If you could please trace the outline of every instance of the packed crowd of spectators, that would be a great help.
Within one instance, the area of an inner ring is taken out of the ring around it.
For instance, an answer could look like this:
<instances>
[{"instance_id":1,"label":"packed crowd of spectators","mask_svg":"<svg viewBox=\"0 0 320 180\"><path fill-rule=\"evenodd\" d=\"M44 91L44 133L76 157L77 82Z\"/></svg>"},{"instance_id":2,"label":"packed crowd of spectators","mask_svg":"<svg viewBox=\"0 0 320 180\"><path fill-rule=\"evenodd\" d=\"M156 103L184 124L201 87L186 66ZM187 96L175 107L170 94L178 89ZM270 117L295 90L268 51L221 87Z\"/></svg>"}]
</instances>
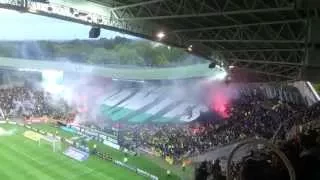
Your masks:
<instances>
[{"instance_id":1,"label":"packed crowd of spectators","mask_svg":"<svg viewBox=\"0 0 320 180\"><path fill-rule=\"evenodd\" d=\"M163 157L169 157L178 162L186 157L207 151L218 146L228 144L243 139L251 137L256 137L280 139L284 139L287 133L294 125L303 124L316 119L320 117L320 102L311 107L301 104L294 104L281 101L277 99L271 100L257 93L253 94L244 94L229 103L226 107L227 118L220 118L214 113L210 114L204 118L201 117L196 121L186 124L147 124L125 125L118 133L118 139L121 146L130 149L135 150L139 148L147 149ZM68 107L63 102L59 103L59 107L53 106L51 95L42 91L24 87L16 87L7 89L0 89L0 107L5 117L14 116L49 116L55 118L62 119L66 117L68 113ZM66 108L61 108L64 104Z\"/></svg>"},{"instance_id":2,"label":"packed crowd of spectators","mask_svg":"<svg viewBox=\"0 0 320 180\"><path fill-rule=\"evenodd\" d=\"M222 119L212 116L204 120L192 122L188 124L142 125L136 125L130 126L122 132L123 139L129 139L131 143L125 144L133 148L140 147L145 147L151 149L161 156L165 157L169 156L177 162L185 157L196 154L205 152L220 145L225 145L245 138L258 137L269 139L284 139L288 131L295 125L302 124L316 119L320 117L320 103L316 104L312 107L308 107L303 104L294 104L278 101L280 100L267 100L262 96L256 95L243 95L229 104L226 109L230 117Z\"/></svg>"},{"instance_id":3,"label":"packed crowd of spectators","mask_svg":"<svg viewBox=\"0 0 320 180\"><path fill-rule=\"evenodd\" d=\"M58 108L52 104L52 98L50 94L43 91L25 87L14 87L10 88L0 89L0 107L2 111L1 116L4 116L1 118L16 117L36 117L49 116L55 118L63 118L65 115L65 109L61 108L61 105L67 108L66 104L62 100Z\"/></svg>"}]
</instances>

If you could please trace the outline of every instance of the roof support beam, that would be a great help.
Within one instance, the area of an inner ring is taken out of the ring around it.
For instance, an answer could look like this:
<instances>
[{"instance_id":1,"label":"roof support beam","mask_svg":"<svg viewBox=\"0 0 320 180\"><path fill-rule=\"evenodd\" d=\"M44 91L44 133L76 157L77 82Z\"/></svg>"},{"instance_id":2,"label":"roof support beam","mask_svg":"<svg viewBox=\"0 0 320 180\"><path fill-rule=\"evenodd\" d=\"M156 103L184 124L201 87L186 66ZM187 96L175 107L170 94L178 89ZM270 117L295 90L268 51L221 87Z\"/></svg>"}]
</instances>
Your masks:
<instances>
[{"instance_id":1,"label":"roof support beam","mask_svg":"<svg viewBox=\"0 0 320 180\"><path fill-rule=\"evenodd\" d=\"M291 80L296 79L293 77L287 76L275 73L268 72L256 70L255 69L247 68L238 67L236 68L244 70L257 73L262 74L273 76L280 77Z\"/></svg>"},{"instance_id":2,"label":"roof support beam","mask_svg":"<svg viewBox=\"0 0 320 180\"><path fill-rule=\"evenodd\" d=\"M262 40L264 39L258 40L250 40L232 39L233 40L228 39L224 40L208 39L192 39L187 41L192 42L199 42L216 43L275 43L292 44L297 44L301 43L301 44L305 42L306 41L298 40Z\"/></svg>"},{"instance_id":3,"label":"roof support beam","mask_svg":"<svg viewBox=\"0 0 320 180\"><path fill-rule=\"evenodd\" d=\"M221 53L226 52L276 52L274 51L279 52L302 52L306 49L300 48L294 48L290 49L233 49L217 50L213 50L216 52L223 52Z\"/></svg>"},{"instance_id":4,"label":"roof support beam","mask_svg":"<svg viewBox=\"0 0 320 180\"><path fill-rule=\"evenodd\" d=\"M257 60L241 59L228 58L228 60L236 62L245 62L249 63L264 64L268 64L281 65L296 66L302 66L302 64L300 63L285 62L281 61L271 61Z\"/></svg>"},{"instance_id":5,"label":"roof support beam","mask_svg":"<svg viewBox=\"0 0 320 180\"><path fill-rule=\"evenodd\" d=\"M146 1L132 4L128 5L121 6L115 7L111 9L112 11L124 9L129 8L135 7L142 6L150 4L159 3L157 2L165 1L163 0L149 0L151 1Z\"/></svg>"},{"instance_id":6,"label":"roof support beam","mask_svg":"<svg viewBox=\"0 0 320 180\"><path fill-rule=\"evenodd\" d=\"M252 23L244 24L240 24L224 26L219 26L205 27L201 28L185 29L180 29L172 31L173 32L177 33L186 32L206 31L210 30L225 29L234 28L247 27L252 26L267 25L278 24L291 23L295 23L299 22L306 21L305 19L295 19L291 20L286 20L276 21L262 22Z\"/></svg>"},{"instance_id":7,"label":"roof support beam","mask_svg":"<svg viewBox=\"0 0 320 180\"><path fill-rule=\"evenodd\" d=\"M256 9L250 9L242 10L219 12L211 12L203 13L183 14L177 14L161 16L140 17L121 18L118 20L132 21L151 20L170 19L188 18L197 17L219 16L235 15L239 14L258 13L274 12L285 11L289 11L293 10L293 7L284 7L280 8L276 8Z\"/></svg>"}]
</instances>

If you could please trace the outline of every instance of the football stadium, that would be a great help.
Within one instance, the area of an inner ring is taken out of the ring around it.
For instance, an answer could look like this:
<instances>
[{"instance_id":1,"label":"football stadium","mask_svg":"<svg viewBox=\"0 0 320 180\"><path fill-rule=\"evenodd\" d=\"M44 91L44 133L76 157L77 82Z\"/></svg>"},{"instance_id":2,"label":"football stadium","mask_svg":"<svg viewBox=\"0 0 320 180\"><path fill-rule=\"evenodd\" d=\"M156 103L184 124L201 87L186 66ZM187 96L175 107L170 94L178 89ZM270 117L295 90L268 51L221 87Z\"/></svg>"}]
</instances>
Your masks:
<instances>
[{"instance_id":1,"label":"football stadium","mask_svg":"<svg viewBox=\"0 0 320 180\"><path fill-rule=\"evenodd\" d=\"M320 70L318 34L320 26L319 12L320 4L317 0L79 0L0 0L0 121L0 179L9 180L218 180L319 180L320 158Z\"/></svg>"}]
</instances>

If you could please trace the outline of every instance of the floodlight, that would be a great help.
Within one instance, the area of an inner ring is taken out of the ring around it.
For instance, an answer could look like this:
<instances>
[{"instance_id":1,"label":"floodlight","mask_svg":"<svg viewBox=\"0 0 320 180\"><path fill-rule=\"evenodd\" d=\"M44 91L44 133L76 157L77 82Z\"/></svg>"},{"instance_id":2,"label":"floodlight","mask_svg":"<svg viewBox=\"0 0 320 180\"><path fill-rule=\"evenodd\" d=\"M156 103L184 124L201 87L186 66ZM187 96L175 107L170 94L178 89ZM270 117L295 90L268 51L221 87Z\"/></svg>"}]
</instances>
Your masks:
<instances>
[{"instance_id":1,"label":"floodlight","mask_svg":"<svg viewBox=\"0 0 320 180\"><path fill-rule=\"evenodd\" d=\"M209 81L218 81L225 80L228 76L227 72L223 71L219 72L218 71L215 75L208 78Z\"/></svg>"},{"instance_id":2,"label":"floodlight","mask_svg":"<svg viewBox=\"0 0 320 180\"><path fill-rule=\"evenodd\" d=\"M165 33L161 31L162 32L160 32L156 35L159 40L163 39L166 35L165 34Z\"/></svg>"}]
</instances>

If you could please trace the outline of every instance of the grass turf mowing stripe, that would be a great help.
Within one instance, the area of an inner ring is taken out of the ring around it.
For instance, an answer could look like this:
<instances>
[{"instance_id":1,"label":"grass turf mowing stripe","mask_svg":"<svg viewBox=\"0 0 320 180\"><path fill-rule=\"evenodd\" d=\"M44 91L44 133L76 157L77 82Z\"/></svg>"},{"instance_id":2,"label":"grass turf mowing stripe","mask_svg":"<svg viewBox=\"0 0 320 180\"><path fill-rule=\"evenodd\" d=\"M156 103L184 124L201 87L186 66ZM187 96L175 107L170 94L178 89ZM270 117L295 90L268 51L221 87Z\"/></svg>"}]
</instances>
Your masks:
<instances>
[{"instance_id":1,"label":"grass turf mowing stripe","mask_svg":"<svg viewBox=\"0 0 320 180\"><path fill-rule=\"evenodd\" d=\"M42 170L51 170L55 175L57 177L65 179L74 179L80 176L78 175L90 173L94 170L88 168L84 166L78 166L79 162L72 162L72 160L60 154L56 154L52 152L48 153L52 155L50 156L47 155L45 156L42 155L47 153L42 153L44 154L38 154L36 159L28 157L37 163L35 164L39 164L43 166ZM26 156L30 156L27 154L32 154L32 152L37 152L35 151L43 150L45 149L40 149L36 147L28 146L25 142L24 145L24 149L25 153L20 153ZM17 149L21 148L21 147L10 145L7 146L10 148ZM59 156L64 157L62 158L58 158ZM67 165L66 162L70 162ZM57 173L59 174L61 175L57 175ZM33 143L32 140L31 143ZM76 173L79 172L79 174ZM56 157L53 156L55 155Z\"/></svg>"},{"instance_id":2,"label":"grass turf mowing stripe","mask_svg":"<svg viewBox=\"0 0 320 180\"><path fill-rule=\"evenodd\" d=\"M162 179L167 180L168 178L166 174L166 169L164 169L151 162L151 161L147 159L143 156L130 156L128 161L127 164L135 167L139 167L147 172L148 172L157 176L162 180ZM97 145L97 149L102 152L105 152L111 155L113 158L121 161L125 156L124 153L104 145L94 140L90 142L89 145L91 147L95 144ZM179 179L176 175L172 174L169 179L171 180L175 180Z\"/></svg>"},{"instance_id":3,"label":"grass turf mowing stripe","mask_svg":"<svg viewBox=\"0 0 320 180\"><path fill-rule=\"evenodd\" d=\"M1 156L0 159L1 164L0 165L0 177L3 179L13 179L11 180L19 179L19 180L23 179L42 180L35 176L34 176L32 172L31 172L23 166L18 162L10 160L11 159L6 156ZM0 153L2 154L7 153L1 149Z\"/></svg>"},{"instance_id":4,"label":"grass turf mowing stripe","mask_svg":"<svg viewBox=\"0 0 320 180\"><path fill-rule=\"evenodd\" d=\"M46 146L41 146L40 149L37 145L36 147L34 142L30 140L26 140L25 142L24 140L24 147L28 147L25 149L26 153L32 154L32 153L40 150L42 153L36 156L40 157L39 160L47 161L48 159L52 159L52 161L48 161L47 163L54 168L55 166L64 167L68 167L68 170L72 170L84 172L91 171L91 169L81 165L79 162L69 158L63 155L56 152L52 152L52 147ZM61 170L63 171L66 169L64 168ZM13 143L10 144L14 144L14 141Z\"/></svg>"},{"instance_id":5,"label":"grass turf mowing stripe","mask_svg":"<svg viewBox=\"0 0 320 180\"><path fill-rule=\"evenodd\" d=\"M47 175L40 170L35 167L34 168L34 164L30 164L30 162L27 162L25 158L20 156L16 156L18 155L14 153L13 154L11 150L7 150L6 148L6 154L9 154L10 152L11 151L11 155L7 156L10 161L15 163L16 166L23 169L23 175L27 172L29 172L38 179L48 179L52 180L53 178ZM13 174L16 173L16 169L12 169ZM4 146L0 147L3 148L3 147ZM21 179L20 177L19 179Z\"/></svg>"},{"instance_id":6,"label":"grass turf mowing stripe","mask_svg":"<svg viewBox=\"0 0 320 180\"><path fill-rule=\"evenodd\" d=\"M40 179L36 176L30 171L25 167L27 166L21 166L20 160L19 162L13 161L12 162L12 158L4 156L0 157L1 163L0 169L6 171L4 172L11 173L8 175L15 178L12 179L19 179L23 178L28 179ZM1 151L1 153L5 153L7 152Z\"/></svg>"},{"instance_id":7,"label":"grass turf mowing stripe","mask_svg":"<svg viewBox=\"0 0 320 180\"><path fill-rule=\"evenodd\" d=\"M51 158L48 157L50 156L37 156L41 158L32 158L36 161L43 166L60 174L64 176L65 179L73 179L78 176L75 172L87 173L93 171L90 169L86 169L82 167L76 166L76 163L70 164L65 163L70 161L62 160L60 158L51 156ZM30 154L32 153L28 152L26 153ZM52 154L54 154L53 152ZM69 168L66 168L67 167Z\"/></svg>"},{"instance_id":8,"label":"grass turf mowing stripe","mask_svg":"<svg viewBox=\"0 0 320 180\"><path fill-rule=\"evenodd\" d=\"M117 166L110 162L106 162L101 160L94 156L91 156L87 161L83 162L79 162L71 159L65 156L58 152L54 153L49 145L44 145L39 147L37 142L30 140L26 138L22 135L26 128L12 125L3 124L5 125L0 125L0 127L4 127L8 130L15 129L17 134L10 136L4 137L0 137L0 145L2 141L7 144L18 151L20 151L29 154L37 161L41 161L41 159L51 166L51 164L59 164L67 169L75 175L71 177L80 180L85 180L89 179L96 180L104 179L115 180L127 180L129 177L131 180L135 180L148 179L137 174L122 167ZM124 155L122 153L118 152L122 157L118 159L122 161ZM150 166L150 161L144 163L146 163L149 168ZM3 154L7 153L1 153L0 158ZM0 175L0 179L6 179L2 178ZM90 170L94 170L91 173ZM21 180L17 178L16 178L16 180ZM148 168L142 168L145 169L150 169ZM163 171L163 169L160 170Z\"/></svg>"},{"instance_id":9,"label":"grass turf mowing stripe","mask_svg":"<svg viewBox=\"0 0 320 180\"><path fill-rule=\"evenodd\" d=\"M140 180L147 179L142 176L138 175L137 174L133 172L123 168L124 167L119 167L111 163L103 162L101 162L98 158L94 156L90 160L86 162L86 164L92 167L94 167L95 172L98 172L98 175L103 179L101 176L108 176L115 177L111 179L120 180L127 180L128 178L131 180Z\"/></svg>"},{"instance_id":10,"label":"grass turf mowing stripe","mask_svg":"<svg viewBox=\"0 0 320 180\"><path fill-rule=\"evenodd\" d=\"M6 145L21 152L23 154L30 154L34 161L41 161L43 166L47 164L50 166L47 171L49 170L58 172L60 170L52 169L52 164L60 164L64 168L68 169L74 175L68 179L85 180L89 179L94 180L106 179L107 180L127 180L129 176L131 180L136 180L145 179L135 173L114 165L114 164L102 161L95 158L91 158L87 161L81 163L68 158L61 154L52 152L52 149L48 146L42 146L39 148L37 143L33 141L27 139L21 135L25 128L18 128L18 135L11 136L0 142L0 145L4 143ZM9 155L17 156L13 150L9 149L5 153L1 153L0 158L2 154ZM17 159L22 159L26 158L20 155ZM28 160L27 161L28 164L35 164L31 162L33 161ZM7 179L5 175L0 177L2 179ZM22 177L13 179L17 180L23 179ZM42 177L39 179L43 180L46 178ZM54 179L61 179L59 176ZM49 172L45 172L46 175ZM35 177L31 179L36 179ZM69 178L62 178L67 179Z\"/></svg>"},{"instance_id":11,"label":"grass turf mowing stripe","mask_svg":"<svg viewBox=\"0 0 320 180\"><path fill-rule=\"evenodd\" d=\"M41 148L33 146L33 144L27 144L28 141L25 141L23 145L24 150L25 148L24 152L21 152L22 155L28 156L33 160L37 162L43 166L49 167L53 169L58 169L60 173L63 172L66 174L70 172L66 171L64 167L68 167L64 163L68 161L61 161L61 160L57 154L49 151L49 153L45 153L45 148ZM20 149L22 148L20 146L14 143L14 141L7 146L14 149ZM32 157L31 154L33 154L33 153L38 151L40 150L43 152L38 154L37 153L37 158ZM33 143L31 140L30 143Z\"/></svg>"},{"instance_id":12,"label":"grass turf mowing stripe","mask_svg":"<svg viewBox=\"0 0 320 180\"><path fill-rule=\"evenodd\" d=\"M0 166L0 176L2 179L9 180L16 180L16 178L14 178L11 176L9 175L11 174L8 174L7 170L3 169L2 170Z\"/></svg>"},{"instance_id":13,"label":"grass turf mowing stripe","mask_svg":"<svg viewBox=\"0 0 320 180\"><path fill-rule=\"evenodd\" d=\"M72 159L70 159L67 157L62 155L59 157L63 160L62 161L57 163L51 162L55 164L59 164L63 167L67 167L69 168L68 170L72 172L80 172L86 174L90 171L94 171L93 169L89 168L88 167L81 164L77 161ZM99 179L104 178L112 178L110 177L106 177L107 174L110 175L110 172L106 174L99 175L101 173L99 172L95 172L95 174L98 174ZM48 154L51 154L52 157L50 158L56 158L53 156L57 156L57 153L52 153L52 149L50 152L50 148L43 149L41 148L44 152L45 150L49 151ZM27 148L32 150L31 151L30 153L31 153L40 149L37 147L38 146L34 147L31 146ZM122 178L127 180L127 176L126 176ZM117 176L117 172L112 175ZM73 168L75 167L79 167L82 169ZM103 164L108 162L101 162ZM33 143L35 142L31 141L29 142ZM43 159L48 159L48 157L47 157ZM110 165L114 166L113 164ZM109 167L108 167L109 169L111 168ZM101 170L104 171L106 170ZM74 175L77 176L79 175ZM27 141L29 141L28 139ZM100 161L99 159L98 161ZM125 172L124 174L126 174Z\"/></svg>"},{"instance_id":14,"label":"grass turf mowing stripe","mask_svg":"<svg viewBox=\"0 0 320 180\"><path fill-rule=\"evenodd\" d=\"M75 179L85 172L80 170L81 169L75 170L74 171L69 167L71 166L64 166L63 163L59 164L56 164L59 166L56 166L55 162L51 162L49 163L44 161L48 161L48 158L41 160L39 157L38 160L33 158L27 154L25 153L20 153L15 151L15 156L16 154L19 158L23 159L29 164L40 170L47 175L54 177L52 178L61 179L66 179L70 180L71 179ZM1 148L7 150L6 154L10 153L10 151L13 152L13 147L7 146L3 146L2 144ZM92 169L90 172L88 170L84 173L92 173ZM42 179L49 179L47 178L43 178L42 176ZM14 161L18 161L13 159L12 159ZM41 163L41 162L45 162L46 163ZM21 156L24 155L25 157Z\"/></svg>"},{"instance_id":15,"label":"grass turf mowing stripe","mask_svg":"<svg viewBox=\"0 0 320 180\"><path fill-rule=\"evenodd\" d=\"M42 179L47 180L54 180L56 176L57 177L60 179L64 179L64 176L62 176L58 173L53 170L49 169L45 166L43 166L38 162L30 157L23 154L14 149L2 144L1 143L1 148L6 151L6 154L10 154L10 151L13 155L12 156L8 156L12 162L19 162L20 167L21 166L27 167L29 168L25 168L29 171L36 174L39 178L42 177Z\"/></svg>"}]
</instances>

